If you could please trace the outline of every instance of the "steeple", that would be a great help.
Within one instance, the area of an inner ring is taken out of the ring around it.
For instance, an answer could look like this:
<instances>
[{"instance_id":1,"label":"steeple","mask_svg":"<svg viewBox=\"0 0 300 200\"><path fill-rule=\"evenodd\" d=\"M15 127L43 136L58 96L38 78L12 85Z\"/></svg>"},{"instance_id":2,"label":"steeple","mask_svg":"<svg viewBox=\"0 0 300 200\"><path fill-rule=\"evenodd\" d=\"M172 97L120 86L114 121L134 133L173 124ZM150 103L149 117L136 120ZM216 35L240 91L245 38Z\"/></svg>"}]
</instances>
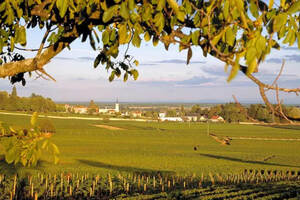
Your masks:
<instances>
[{"instance_id":1,"label":"steeple","mask_svg":"<svg viewBox=\"0 0 300 200\"><path fill-rule=\"evenodd\" d=\"M118 112L116 113L120 112L119 103L118 98L116 99L115 108L115 112Z\"/></svg>"}]
</instances>

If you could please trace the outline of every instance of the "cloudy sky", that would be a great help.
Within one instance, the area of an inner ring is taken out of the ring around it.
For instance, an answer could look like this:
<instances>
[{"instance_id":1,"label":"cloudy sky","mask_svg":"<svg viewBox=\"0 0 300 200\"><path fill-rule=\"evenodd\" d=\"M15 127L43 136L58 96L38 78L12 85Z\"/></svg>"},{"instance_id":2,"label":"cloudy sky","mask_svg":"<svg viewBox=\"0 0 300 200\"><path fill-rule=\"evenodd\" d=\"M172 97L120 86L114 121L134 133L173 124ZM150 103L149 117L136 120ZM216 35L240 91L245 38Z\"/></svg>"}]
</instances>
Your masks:
<instances>
[{"instance_id":1,"label":"cloudy sky","mask_svg":"<svg viewBox=\"0 0 300 200\"><path fill-rule=\"evenodd\" d=\"M96 101L114 101L117 97L120 101L127 102L225 102L233 101L232 97L233 93L242 103L262 102L256 85L246 78L243 74L239 74L232 82L227 83L228 74L224 70L224 64L216 59L211 57L203 58L201 48L193 48L193 57L190 64L186 66L186 51L179 52L177 46L171 46L169 51L165 51L164 47L159 45L155 48L149 43L143 43L140 49L131 47L129 53L139 60L140 64L137 68L140 74L137 81L130 80L125 83L121 80L116 80L110 83L108 80L109 72L108 74L102 65L95 69L93 67L93 61L98 52L92 50L88 43L81 43L79 39L71 45L71 50L65 50L50 62L44 69L58 81L56 82L39 79L35 80L35 73L32 78L28 78L26 86L17 85L18 92L20 96L28 96L32 93L42 94L44 96L49 97L57 101L88 101L92 99ZM273 50L266 61L260 67L260 73L255 75L261 80L267 83L272 83L280 69L282 58L286 60L284 71L278 83L283 87L300 87L300 51L295 47L285 47L279 51ZM27 35L29 48L38 48L42 36L41 32L33 31L29 31ZM300 98L293 94L288 95L280 94L285 103L300 103ZM0 90L5 90L10 91L12 86L7 79L0 79ZM270 100L275 100L274 94L270 93ZM32 57L31 53L25 53L26 57Z\"/></svg>"}]
</instances>

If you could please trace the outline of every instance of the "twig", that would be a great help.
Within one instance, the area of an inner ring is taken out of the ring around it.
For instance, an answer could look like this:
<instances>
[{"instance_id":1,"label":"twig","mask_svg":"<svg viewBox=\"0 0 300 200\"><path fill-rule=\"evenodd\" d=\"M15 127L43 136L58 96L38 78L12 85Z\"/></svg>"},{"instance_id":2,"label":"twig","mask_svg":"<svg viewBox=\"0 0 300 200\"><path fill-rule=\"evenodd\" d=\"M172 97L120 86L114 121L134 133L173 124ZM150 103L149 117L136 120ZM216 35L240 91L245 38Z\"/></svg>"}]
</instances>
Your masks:
<instances>
[{"instance_id":1,"label":"twig","mask_svg":"<svg viewBox=\"0 0 300 200\"><path fill-rule=\"evenodd\" d=\"M282 117L288 121L289 123L293 124L293 121L287 118L287 117L284 113L282 109L281 103L283 102L281 100L280 102L279 95L278 86L276 83L276 89L277 87L276 92L276 98L278 103L279 111Z\"/></svg>"}]
</instances>

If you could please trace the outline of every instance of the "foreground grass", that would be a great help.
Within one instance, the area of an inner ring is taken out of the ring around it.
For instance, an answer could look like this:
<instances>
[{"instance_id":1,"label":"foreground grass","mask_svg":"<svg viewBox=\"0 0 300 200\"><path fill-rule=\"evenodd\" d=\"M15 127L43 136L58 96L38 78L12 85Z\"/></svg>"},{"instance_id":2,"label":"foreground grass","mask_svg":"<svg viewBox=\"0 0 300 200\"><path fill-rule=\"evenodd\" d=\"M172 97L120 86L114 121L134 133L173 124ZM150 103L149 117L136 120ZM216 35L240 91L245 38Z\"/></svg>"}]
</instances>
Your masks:
<instances>
[{"instance_id":1,"label":"foreground grass","mask_svg":"<svg viewBox=\"0 0 300 200\"><path fill-rule=\"evenodd\" d=\"M56 127L57 133L51 138L58 146L61 152L59 165L52 165L46 155L36 168L26 168L19 166L8 166L2 159L0 166L1 173L12 174L18 173L23 174L41 172L54 173L69 172L73 173L86 172L105 175L109 173L113 174L122 173L156 174L177 175L183 175L217 173L224 173L241 172L245 169L290 170L300 170L299 141L267 141L245 140L233 140L230 146L221 146L207 135L207 125L196 123L169 123L123 122L112 121L105 123L101 121L51 119ZM287 129L283 127L268 127L249 125L225 124L210 124L210 131L218 135L237 137L243 136L248 137L281 138L300 138L300 132L295 128ZM29 124L29 116L13 116L0 114L0 121L21 126ZM122 128L126 130L109 130L93 126L97 124L104 124ZM193 149L197 145L197 152ZM272 156L271 160L265 159Z\"/></svg>"}]
</instances>

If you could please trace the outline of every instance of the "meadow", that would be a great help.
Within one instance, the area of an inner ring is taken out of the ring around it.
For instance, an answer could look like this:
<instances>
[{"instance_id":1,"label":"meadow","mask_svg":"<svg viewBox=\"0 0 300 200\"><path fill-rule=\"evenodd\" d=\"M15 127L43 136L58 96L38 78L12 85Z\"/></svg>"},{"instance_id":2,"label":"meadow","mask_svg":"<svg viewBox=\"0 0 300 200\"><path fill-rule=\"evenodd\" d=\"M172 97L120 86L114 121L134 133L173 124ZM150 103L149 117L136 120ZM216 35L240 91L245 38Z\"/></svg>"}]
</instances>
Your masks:
<instances>
[{"instance_id":1,"label":"meadow","mask_svg":"<svg viewBox=\"0 0 300 200\"><path fill-rule=\"evenodd\" d=\"M31 168L7 165L1 157L0 169L1 173L10 174L22 174L42 172L51 173L57 173L68 172L72 173L111 174L126 173L180 175L197 175L213 173L227 174L232 173L240 173L247 169L282 170L300 170L300 141L282 141L248 140L233 139L228 146L221 145L207 135L207 124L166 122L162 123L152 122L110 121L105 122L101 121L51 119L57 129L51 140L60 148L60 162L56 165L52 164L46 155L36 168ZM286 138L300 138L300 132L298 127L288 127L282 126L274 127L251 125L227 124L209 124L210 132L219 135L235 137ZM0 115L0 121L21 127L29 124L30 116ZM111 130L94 125L104 125L116 127L124 130Z\"/></svg>"}]
</instances>

